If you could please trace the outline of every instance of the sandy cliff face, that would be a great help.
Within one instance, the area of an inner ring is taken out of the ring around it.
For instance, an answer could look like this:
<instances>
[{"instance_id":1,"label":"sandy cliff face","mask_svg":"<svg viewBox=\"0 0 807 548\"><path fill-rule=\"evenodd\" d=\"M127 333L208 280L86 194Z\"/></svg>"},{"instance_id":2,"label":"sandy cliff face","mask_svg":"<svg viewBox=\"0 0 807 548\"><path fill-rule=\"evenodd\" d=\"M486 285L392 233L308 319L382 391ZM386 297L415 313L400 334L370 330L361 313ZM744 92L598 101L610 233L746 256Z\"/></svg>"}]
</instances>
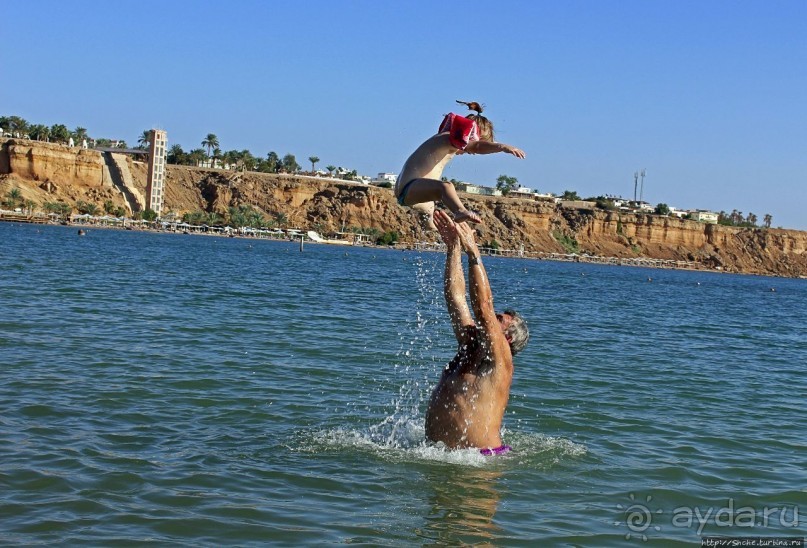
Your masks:
<instances>
[{"instance_id":1,"label":"sandy cliff face","mask_svg":"<svg viewBox=\"0 0 807 548\"><path fill-rule=\"evenodd\" d=\"M645 257L699 262L709 268L719 267L726 271L807 277L807 232L772 229L740 229L656 216L570 209L531 200L462 195L468 206L481 212L483 223L478 229L481 242L497 241L502 248L564 253L574 249L581 253L620 257ZM383 231L396 230L405 242L435 240L435 235L424 232L410 211L397 205L390 190L346 182L285 175L233 172L168 165L164 209L180 213L201 210L226 215L229 206L250 205L269 215L282 213L295 228L313 228L326 233L352 227L373 228ZM125 199L109 180L101 153L30 141L10 140L0 145L0 195L5 196L11 188L18 187L24 197L40 205L47 201L63 201L73 205L77 200L94 201L100 206L106 198L121 206ZM128 159L127 167L139 192L145 194L146 164Z\"/></svg>"},{"instance_id":2,"label":"sandy cliff face","mask_svg":"<svg viewBox=\"0 0 807 548\"><path fill-rule=\"evenodd\" d=\"M32 201L39 206L47 202L62 201L73 205L78 200L96 203L100 206L107 200L112 200L116 206L122 206L126 204L121 194L112 184L107 167L100 152L68 147L61 145L24 140L8 140L0 144L0 191L4 197L11 188L19 188L23 199Z\"/></svg>"}]
</instances>

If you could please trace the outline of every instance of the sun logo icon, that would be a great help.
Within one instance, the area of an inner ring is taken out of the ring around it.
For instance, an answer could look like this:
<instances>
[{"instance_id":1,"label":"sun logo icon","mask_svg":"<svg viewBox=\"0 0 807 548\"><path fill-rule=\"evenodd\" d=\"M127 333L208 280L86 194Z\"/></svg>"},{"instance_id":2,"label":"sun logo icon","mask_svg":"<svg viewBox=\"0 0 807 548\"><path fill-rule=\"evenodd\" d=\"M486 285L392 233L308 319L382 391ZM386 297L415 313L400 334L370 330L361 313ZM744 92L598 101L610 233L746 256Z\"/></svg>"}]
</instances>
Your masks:
<instances>
[{"instance_id":1,"label":"sun logo icon","mask_svg":"<svg viewBox=\"0 0 807 548\"><path fill-rule=\"evenodd\" d=\"M617 509L621 511L624 517L624 522L618 521L614 524L619 526L624 524L628 527L629 531L625 536L625 540L630 540L634 535L644 541L649 540L645 532L652 527L656 531L660 531L662 527L653 524L654 515L660 515L664 511L660 509L653 511L649 508L649 504L652 500L652 496L648 495L645 499L645 504L636 501L636 496L632 493L630 495L631 504L626 507L621 504L617 504Z\"/></svg>"}]
</instances>

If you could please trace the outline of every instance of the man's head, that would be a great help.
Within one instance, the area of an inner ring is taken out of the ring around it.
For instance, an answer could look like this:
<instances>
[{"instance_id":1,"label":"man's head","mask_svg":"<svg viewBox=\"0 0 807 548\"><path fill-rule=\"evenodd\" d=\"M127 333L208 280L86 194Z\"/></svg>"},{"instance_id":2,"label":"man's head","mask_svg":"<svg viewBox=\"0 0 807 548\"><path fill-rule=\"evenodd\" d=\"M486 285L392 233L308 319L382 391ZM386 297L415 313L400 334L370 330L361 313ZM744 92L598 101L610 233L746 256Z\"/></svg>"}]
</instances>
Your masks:
<instances>
[{"instance_id":1,"label":"man's head","mask_svg":"<svg viewBox=\"0 0 807 548\"><path fill-rule=\"evenodd\" d=\"M510 346L512 355L514 355L521 351L526 345L529 339L529 330L526 321L519 313L512 309L506 309L501 313L497 314L497 318L502 326L506 338Z\"/></svg>"}]
</instances>

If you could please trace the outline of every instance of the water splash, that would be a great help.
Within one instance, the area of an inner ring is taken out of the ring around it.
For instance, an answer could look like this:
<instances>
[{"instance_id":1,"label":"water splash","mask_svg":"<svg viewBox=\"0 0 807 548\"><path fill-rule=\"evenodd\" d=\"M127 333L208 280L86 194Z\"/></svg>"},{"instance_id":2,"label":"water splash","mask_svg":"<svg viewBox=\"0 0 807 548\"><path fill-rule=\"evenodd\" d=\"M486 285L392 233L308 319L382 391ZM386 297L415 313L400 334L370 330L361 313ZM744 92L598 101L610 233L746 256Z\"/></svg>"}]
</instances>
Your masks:
<instances>
[{"instance_id":1,"label":"water splash","mask_svg":"<svg viewBox=\"0 0 807 548\"><path fill-rule=\"evenodd\" d=\"M295 450L308 453L334 451L338 453L362 452L384 460L396 462L439 462L477 467L511 465L544 468L585 455L586 447L564 439L541 435L503 432L507 443L514 446L514 454L492 458L483 455L476 449L450 450L440 443L435 444L425 441L424 412L432 391L449 356L439 354L453 351L453 347L444 341L453 339L446 314L442 287L442 264L419 254L410 264L414 265L417 291L410 314L399 334L400 346L393 369L395 377L393 384L401 383L383 418L377 419L365 428L337 427L313 431L302 435Z\"/></svg>"}]
</instances>

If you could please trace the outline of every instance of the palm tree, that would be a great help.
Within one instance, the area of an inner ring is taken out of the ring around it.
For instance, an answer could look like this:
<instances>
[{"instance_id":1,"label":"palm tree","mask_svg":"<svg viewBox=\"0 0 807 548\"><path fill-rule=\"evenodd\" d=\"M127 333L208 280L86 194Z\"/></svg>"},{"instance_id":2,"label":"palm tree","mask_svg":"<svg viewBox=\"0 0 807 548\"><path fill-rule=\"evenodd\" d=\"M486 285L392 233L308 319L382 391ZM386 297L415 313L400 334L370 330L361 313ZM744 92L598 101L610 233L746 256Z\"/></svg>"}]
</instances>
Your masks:
<instances>
[{"instance_id":1,"label":"palm tree","mask_svg":"<svg viewBox=\"0 0 807 548\"><path fill-rule=\"evenodd\" d=\"M751 212L750 211L746 219L748 223L752 226L756 227L757 221L758 220L757 215Z\"/></svg>"},{"instance_id":2,"label":"palm tree","mask_svg":"<svg viewBox=\"0 0 807 548\"><path fill-rule=\"evenodd\" d=\"M211 150L215 148L219 147L219 143L218 139L216 135L211 133L206 136L206 137L201 143L202 146L207 148L207 154L209 158L211 155Z\"/></svg>"},{"instance_id":3,"label":"palm tree","mask_svg":"<svg viewBox=\"0 0 807 548\"><path fill-rule=\"evenodd\" d=\"M50 131L48 127L44 125L40 124L36 124L29 127L29 138L39 141L47 141Z\"/></svg>"},{"instance_id":4,"label":"palm tree","mask_svg":"<svg viewBox=\"0 0 807 548\"><path fill-rule=\"evenodd\" d=\"M24 119L18 116L10 116L7 120L7 130L15 136L20 137L26 134L28 130L28 122Z\"/></svg>"},{"instance_id":5,"label":"palm tree","mask_svg":"<svg viewBox=\"0 0 807 548\"><path fill-rule=\"evenodd\" d=\"M167 162L171 164L182 164L184 160L186 155L181 145L177 144L173 144L169 149L167 157Z\"/></svg>"},{"instance_id":6,"label":"palm tree","mask_svg":"<svg viewBox=\"0 0 807 548\"><path fill-rule=\"evenodd\" d=\"M74 138L77 144L80 144L83 140L88 138L87 132L86 128L80 127L76 127L73 132Z\"/></svg>"},{"instance_id":7,"label":"palm tree","mask_svg":"<svg viewBox=\"0 0 807 548\"><path fill-rule=\"evenodd\" d=\"M50 134L52 138L58 142L67 142L70 137L70 133L68 129L65 125L61 124L54 124L50 129Z\"/></svg>"},{"instance_id":8,"label":"palm tree","mask_svg":"<svg viewBox=\"0 0 807 548\"><path fill-rule=\"evenodd\" d=\"M312 172L315 172L315 164L320 161L320 158L319 158L315 156L312 156L307 159L311 162L312 166Z\"/></svg>"},{"instance_id":9,"label":"palm tree","mask_svg":"<svg viewBox=\"0 0 807 548\"><path fill-rule=\"evenodd\" d=\"M191 164L198 167L200 163L204 161L206 157L204 149L195 149L189 152L189 157Z\"/></svg>"},{"instance_id":10,"label":"palm tree","mask_svg":"<svg viewBox=\"0 0 807 548\"><path fill-rule=\"evenodd\" d=\"M227 168L232 170L236 165L239 159L239 152L232 150L224 152L222 156L222 160L227 167Z\"/></svg>"},{"instance_id":11,"label":"palm tree","mask_svg":"<svg viewBox=\"0 0 807 548\"><path fill-rule=\"evenodd\" d=\"M769 214L765 214L764 217L764 224L766 228L770 228L772 220L772 216Z\"/></svg>"},{"instance_id":12,"label":"palm tree","mask_svg":"<svg viewBox=\"0 0 807 548\"><path fill-rule=\"evenodd\" d=\"M253 171L255 167L256 163L256 158L252 155L250 151L245 149L240 152L240 158L243 163L244 171Z\"/></svg>"},{"instance_id":13,"label":"palm tree","mask_svg":"<svg viewBox=\"0 0 807 548\"><path fill-rule=\"evenodd\" d=\"M327 167L326 165L326 169L329 173L329 177L333 175L333 171L337 168L335 167L337 166L329 165Z\"/></svg>"},{"instance_id":14,"label":"palm tree","mask_svg":"<svg viewBox=\"0 0 807 548\"><path fill-rule=\"evenodd\" d=\"M21 191L15 187L10 190L7 194L7 204L13 209L16 205L18 201L22 199Z\"/></svg>"},{"instance_id":15,"label":"palm tree","mask_svg":"<svg viewBox=\"0 0 807 548\"><path fill-rule=\"evenodd\" d=\"M151 142L151 130L144 130L140 137L138 139L139 148L144 149L148 148Z\"/></svg>"}]
</instances>

